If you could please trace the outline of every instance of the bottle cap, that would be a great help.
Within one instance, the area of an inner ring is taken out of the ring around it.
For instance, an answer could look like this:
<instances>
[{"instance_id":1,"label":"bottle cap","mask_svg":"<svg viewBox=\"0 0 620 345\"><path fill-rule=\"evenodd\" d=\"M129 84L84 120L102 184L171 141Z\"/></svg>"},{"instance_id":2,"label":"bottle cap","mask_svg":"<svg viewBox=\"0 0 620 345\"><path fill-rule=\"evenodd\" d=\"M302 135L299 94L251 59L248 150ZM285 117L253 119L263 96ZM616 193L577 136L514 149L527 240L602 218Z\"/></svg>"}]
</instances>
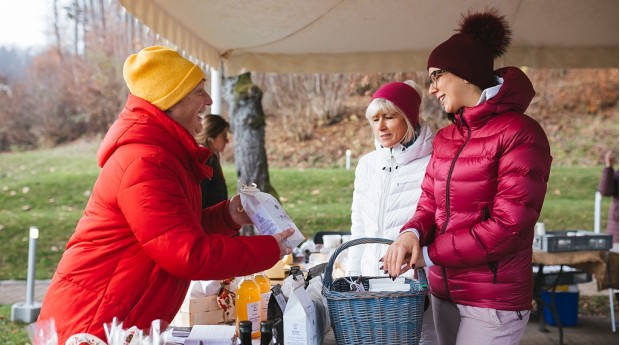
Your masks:
<instances>
[{"instance_id":1,"label":"bottle cap","mask_svg":"<svg viewBox=\"0 0 620 345\"><path fill-rule=\"evenodd\" d=\"M265 320L260 322L260 331L263 332L272 332L272 330L274 322L270 320Z\"/></svg>"},{"instance_id":2,"label":"bottle cap","mask_svg":"<svg viewBox=\"0 0 620 345\"><path fill-rule=\"evenodd\" d=\"M239 331L242 332L246 332L251 333L252 331L252 322L247 320L245 320L239 322Z\"/></svg>"}]
</instances>

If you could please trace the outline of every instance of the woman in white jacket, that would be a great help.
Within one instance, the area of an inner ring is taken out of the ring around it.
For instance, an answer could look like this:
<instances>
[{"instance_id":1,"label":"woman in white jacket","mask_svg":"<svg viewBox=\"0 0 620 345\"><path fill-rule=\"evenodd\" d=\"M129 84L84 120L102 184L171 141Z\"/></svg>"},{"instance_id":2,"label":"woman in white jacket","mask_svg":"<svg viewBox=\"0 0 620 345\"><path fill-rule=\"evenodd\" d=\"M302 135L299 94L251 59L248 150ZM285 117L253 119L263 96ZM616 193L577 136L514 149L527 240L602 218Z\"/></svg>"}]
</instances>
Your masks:
<instances>
[{"instance_id":1,"label":"woman in white jacket","mask_svg":"<svg viewBox=\"0 0 620 345\"><path fill-rule=\"evenodd\" d=\"M361 158L356 168L352 208L352 224L351 233L353 239L367 237L395 239L403 225L415 211L421 192L421 185L431 154L434 135L430 127L419 118L422 89L412 81L387 83L376 91L366 111L366 116L372 128L376 149ZM379 268L379 260L385 253L388 246L380 244L366 244L352 247L348 251L346 269L349 275L377 276L386 275ZM425 312L420 344L436 344L437 340L434 329L432 314L430 308ZM403 275L410 278L414 275L411 270Z\"/></svg>"}]
</instances>

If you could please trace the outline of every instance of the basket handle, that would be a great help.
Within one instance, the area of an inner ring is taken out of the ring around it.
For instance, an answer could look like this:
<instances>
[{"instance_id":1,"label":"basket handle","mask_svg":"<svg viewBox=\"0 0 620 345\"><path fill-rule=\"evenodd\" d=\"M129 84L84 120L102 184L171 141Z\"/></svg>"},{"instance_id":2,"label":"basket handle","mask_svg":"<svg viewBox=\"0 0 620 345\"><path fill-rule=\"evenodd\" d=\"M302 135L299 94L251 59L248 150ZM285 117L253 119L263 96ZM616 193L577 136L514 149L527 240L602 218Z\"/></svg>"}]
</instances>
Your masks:
<instances>
[{"instance_id":1,"label":"basket handle","mask_svg":"<svg viewBox=\"0 0 620 345\"><path fill-rule=\"evenodd\" d=\"M382 238L360 238L358 239L351 240L339 246L330 258L325 268L325 272L323 280L323 286L330 289L333 281L332 273L334 264L338 255L343 251L353 246L364 244L370 244L374 243L383 244L389 245L393 243L393 240ZM423 270L419 276L422 283L427 283L426 276Z\"/></svg>"}]
</instances>

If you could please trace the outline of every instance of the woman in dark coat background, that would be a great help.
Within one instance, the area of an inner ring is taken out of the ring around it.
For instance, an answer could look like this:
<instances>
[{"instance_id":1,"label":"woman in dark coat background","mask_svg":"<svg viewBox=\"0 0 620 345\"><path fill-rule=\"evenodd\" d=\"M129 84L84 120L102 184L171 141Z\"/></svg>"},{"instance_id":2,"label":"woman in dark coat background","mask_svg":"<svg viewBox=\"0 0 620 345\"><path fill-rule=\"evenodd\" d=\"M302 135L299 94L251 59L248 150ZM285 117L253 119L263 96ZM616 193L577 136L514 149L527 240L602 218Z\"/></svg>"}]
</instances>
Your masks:
<instances>
[{"instance_id":1,"label":"woman in dark coat background","mask_svg":"<svg viewBox=\"0 0 620 345\"><path fill-rule=\"evenodd\" d=\"M204 116L202 122L203 130L196 138L198 143L208 148L214 154L206 160L206 164L212 167L213 171L213 175L210 179L206 179L201 182L202 198L202 207L205 208L216 204L224 200L228 199L228 194L225 180L220 162L220 154L224 151L225 147L228 143L228 131L230 127L229 123L222 117L218 115L209 114Z\"/></svg>"},{"instance_id":2,"label":"woman in dark coat background","mask_svg":"<svg viewBox=\"0 0 620 345\"><path fill-rule=\"evenodd\" d=\"M608 151L605 155L605 167L603 170L600 182L597 190L604 196L613 197L613 200L610 206L608 216L607 233L613 235L613 240L614 248L617 249L619 240L618 206L619 188L619 176L618 171L614 171L613 164L613 156L611 151Z\"/></svg>"}]
</instances>

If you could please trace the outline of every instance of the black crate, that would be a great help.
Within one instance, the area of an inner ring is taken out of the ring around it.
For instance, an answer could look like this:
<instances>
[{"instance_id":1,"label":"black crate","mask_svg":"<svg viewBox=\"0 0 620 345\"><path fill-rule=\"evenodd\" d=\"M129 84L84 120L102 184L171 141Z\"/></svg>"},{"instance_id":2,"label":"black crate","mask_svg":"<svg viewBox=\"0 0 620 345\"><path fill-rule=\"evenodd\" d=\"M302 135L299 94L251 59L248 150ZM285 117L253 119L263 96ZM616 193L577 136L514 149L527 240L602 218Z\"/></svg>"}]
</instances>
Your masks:
<instances>
[{"instance_id":1,"label":"black crate","mask_svg":"<svg viewBox=\"0 0 620 345\"><path fill-rule=\"evenodd\" d=\"M557 265L552 266L544 266L543 270L542 285L545 286L552 286L557 281L557 285L569 285L582 283L586 283L592 281L592 276L590 273L578 270L568 266L564 266L558 280L558 275L561 267ZM536 282L539 268L538 265L533 265L533 277Z\"/></svg>"},{"instance_id":2,"label":"black crate","mask_svg":"<svg viewBox=\"0 0 620 345\"><path fill-rule=\"evenodd\" d=\"M590 231L580 230L573 230L569 231L556 231L548 232L543 235L536 235L534 239L533 248L540 251L551 252L589 251L602 250L609 250L612 246L612 236L608 234L597 234Z\"/></svg>"}]
</instances>

